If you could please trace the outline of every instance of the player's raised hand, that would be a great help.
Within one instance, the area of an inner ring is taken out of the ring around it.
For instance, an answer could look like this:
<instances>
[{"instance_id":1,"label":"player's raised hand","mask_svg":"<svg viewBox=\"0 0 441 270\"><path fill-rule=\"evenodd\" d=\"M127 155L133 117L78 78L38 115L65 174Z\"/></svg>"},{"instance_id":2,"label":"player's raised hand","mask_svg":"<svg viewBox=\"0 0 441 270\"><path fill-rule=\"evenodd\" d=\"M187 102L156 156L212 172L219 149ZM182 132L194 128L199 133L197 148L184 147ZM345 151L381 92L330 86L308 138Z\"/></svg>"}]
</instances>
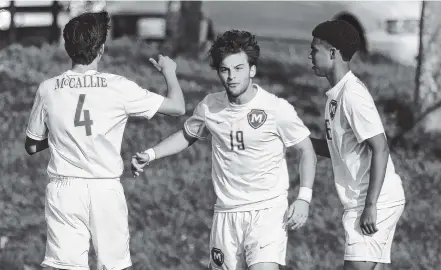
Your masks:
<instances>
[{"instance_id":1,"label":"player's raised hand","mask_svg":"<svg viewBox=\"0 0 441 270\"><path fill-rule=\"evenodd\" d=\"M164 74L168 72L175 72L176 70L176 64L172 59L167 56L164 56L160 54L157 62L155 59L151 58L149 60L155 67L158 71Z\"/></svg>"},{"instance_id":2,"label":"player's raised hand","mask_svg":"<svg viewBox=\"0 0 441 270\"><path fill-rule=\"evenodd\" d=\"M294 230L302 227L306 222L309 215L309 203L303 200L295 200L290 206L288 210L287 220L286 225L286 227L292 230Z\"/></svg>"}]
</instances>

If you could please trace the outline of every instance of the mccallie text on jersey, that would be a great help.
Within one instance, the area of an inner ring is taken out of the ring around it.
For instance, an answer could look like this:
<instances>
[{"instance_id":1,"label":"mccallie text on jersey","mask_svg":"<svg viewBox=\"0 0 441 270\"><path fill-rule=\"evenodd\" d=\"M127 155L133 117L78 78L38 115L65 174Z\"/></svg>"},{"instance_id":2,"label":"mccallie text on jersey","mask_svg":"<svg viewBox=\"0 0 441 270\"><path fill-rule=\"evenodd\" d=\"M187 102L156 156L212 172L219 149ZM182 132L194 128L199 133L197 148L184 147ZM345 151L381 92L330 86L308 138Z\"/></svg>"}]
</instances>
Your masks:
<instances>
[{"instance_id":1,"label":"mccallie text on jersey","mask_svg":"<svg viewBox=\"0 0 441 270\"><path fill-rule=\"evenodd\" d=\"M102 87L107 87L107 83L105 78L91 75L84 75L86 76L72 77L64 77L61 79L56 79L56 81L55 90L60 88L67 87L73 88Z\"/></svg>"}]
</instances>

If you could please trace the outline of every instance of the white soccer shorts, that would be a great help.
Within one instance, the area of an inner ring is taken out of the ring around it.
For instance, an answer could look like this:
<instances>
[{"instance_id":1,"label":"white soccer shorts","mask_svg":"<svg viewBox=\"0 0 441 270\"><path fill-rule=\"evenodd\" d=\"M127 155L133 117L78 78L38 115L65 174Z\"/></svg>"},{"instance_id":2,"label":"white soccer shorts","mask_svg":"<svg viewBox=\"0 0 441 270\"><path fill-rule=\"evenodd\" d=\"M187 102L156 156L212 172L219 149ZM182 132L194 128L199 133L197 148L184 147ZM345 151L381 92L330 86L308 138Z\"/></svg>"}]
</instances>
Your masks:
<instances>
[{"instance_id":1,"label":"white soccer shorts","mask_svg":"<svg viewBox=\"0 0 441 270\"><path fill-rule=\"evenodd\" d=\"M364 235L361 230L359 224L362 211L345 211L342 219L346 238L344 260L351 261L365 261L383 263L391 263L391 249L394 235L397 223L401 216L404 210L404 204L388 208L377 210L377 232L371 235Z\"/></svg>"},{"instance_id":2,"label":"white soccer shorts","mask_svg":"<svg viewBox=\"0 0 441 270\"><path fill-rule=\"evenodd\" d=\"M253 264L265 262L272 262L281 265L285 265L286 261L287 237L287 231L283 228L284 222L288 207L288 202L285 200L278 205L274 207L261 210L246 211L240 212L214 212L213 223L210 239L210 267L213 269L233 270L247 269Z\"/></svg>"},{"instance_id":3,"label":"white soccer shorts","mask_svg":"<svg viewBox=\"0 0 441 270\"><path fill-rule=\"evenodd\" d=\"M51 180L46 189L45 216L47 224L47 238L45 258L41 265L57 268L76 270L89 270L88 255L91 238L97 257L98 270L119 270L132 266L130 255L129 244L128 211L124 191L119 179L96 179L60 178Z\"/></svg>"}]
</instances>

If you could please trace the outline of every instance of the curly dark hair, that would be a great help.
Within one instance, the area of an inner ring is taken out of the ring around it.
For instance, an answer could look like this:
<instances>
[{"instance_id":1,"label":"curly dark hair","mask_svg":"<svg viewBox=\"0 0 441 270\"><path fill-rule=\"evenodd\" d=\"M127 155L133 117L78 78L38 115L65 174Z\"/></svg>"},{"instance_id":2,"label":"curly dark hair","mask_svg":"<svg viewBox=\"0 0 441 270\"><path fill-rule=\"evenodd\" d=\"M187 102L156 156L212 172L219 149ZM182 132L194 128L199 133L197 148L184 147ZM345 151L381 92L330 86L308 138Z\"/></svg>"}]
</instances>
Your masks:
<instances>
[{"instance_id":1,"label":"curly dark hair","mask_svg":"<svg viewBox=\"0 0 441 270\"><path fill-rule=\"evenodd\" d=\"M345 21L341 20L334 20L330 21L326 21L321 23L314 28L312 32L313 37L317 38L326 42L340 51L342 56L343 60L347 61L351 60L354 54L359 50L361 46L361 42L360 35L356 28L349 23Z\"/></svg>"},{"instance_id":2,"label":"curly dark hair","mask_svg":"<svg viewBox=\"0 0 441 270\"><path fill-rule=\"evenodd\" d=\"M110 27L110 17L106 11L96 13L92 12L84 13L71 19L66 25L63 31L63 36L65 43L65 48L69 56L75 64L89 65L97 56L100 48L106 41L108 30Z\"/></svg>"},{"instance_id":3,"label":"curly dark hair","mask_svg":"<svg viewBox=\"0 0 441 270\"><path fill-rule=\"evenodd\" d=\"M210 66L217 71L223 59L229 55L241 52L241 51L245 52L248 57L248 62L250 66L257 65L258 60L260 55L260 48L257 42L256 37L247 31L233 30L229 30L218 36L209 51L210 61Z\"/></svg>"}]
</instances>

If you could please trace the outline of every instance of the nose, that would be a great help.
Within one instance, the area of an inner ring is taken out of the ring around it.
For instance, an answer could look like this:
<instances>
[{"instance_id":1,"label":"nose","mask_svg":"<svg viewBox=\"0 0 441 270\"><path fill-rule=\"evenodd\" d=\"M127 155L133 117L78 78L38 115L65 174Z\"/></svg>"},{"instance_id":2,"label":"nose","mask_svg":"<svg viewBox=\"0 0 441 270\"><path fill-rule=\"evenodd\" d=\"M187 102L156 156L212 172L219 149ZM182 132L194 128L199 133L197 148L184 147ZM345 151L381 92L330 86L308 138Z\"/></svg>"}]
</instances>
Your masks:
<instances>
[{"instance_id":1,"label":"nose","mask_svg":"<svg viewBox=\"0 0 441 270\"><path fill-rule=\"evenodd\" d=\"M308 59L312 60L312 57L311 52L308 56Z\"/></svg>"},{"instance_id":2,"label":"nose","mask_svg":"<svg viewBox=\"0 0 441 270\"><path fill-rule=\"evenodd\" d=\"M234 79L235 78L235 74L234 71L230 70L228 73L228 80L230 81Z\"/></svg>"}]
</instances>

